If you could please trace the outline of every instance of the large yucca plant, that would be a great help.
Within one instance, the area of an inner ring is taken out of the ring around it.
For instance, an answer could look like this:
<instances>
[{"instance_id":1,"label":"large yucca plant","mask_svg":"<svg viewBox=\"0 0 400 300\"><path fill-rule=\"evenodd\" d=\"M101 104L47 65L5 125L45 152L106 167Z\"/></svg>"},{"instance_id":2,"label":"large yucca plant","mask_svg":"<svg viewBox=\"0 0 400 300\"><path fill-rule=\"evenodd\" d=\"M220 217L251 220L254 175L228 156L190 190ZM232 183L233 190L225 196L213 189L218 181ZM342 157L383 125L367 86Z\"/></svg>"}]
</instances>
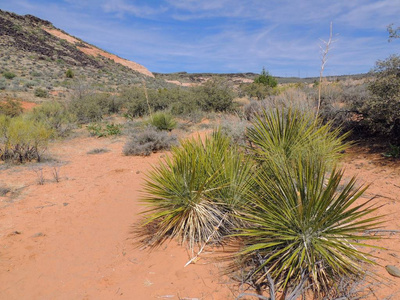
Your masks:
<instances>
[{"instance_id":1,"label":"large yucca plant","mask_svg":"<svg viewBox=\"0 0 400 300\"><path fill-rule=\"evenodd\" d=\"M263 110L262 113L256 116L248 130L248 137L250 141L254 146L252 149L253 155L261 161L273 160L279 162L283 165L294 162L298 159L306 159L309 161L311 157L317 162L323 160L326 165L333 165L338 158L341 152L347 148L348 144L343 142L348 134L341 135L339 128L335 129L329 124L322 124L320 120L315 118L312 114L308 114L296 109L290 109Z\"/></svg>"},{"instance_id":2,"label":"large yucca plant","mask_svg":"<svg viewBox=\"0 0 400 300\"><path fill-rule=\"evenodd\" d=\"M236 148L231 146L230 139L218 132L214 132L211 137L206 137L203 142L200 138L181 141L181 147L172 148L170 156L148 173L144 188L146 195L143 200L149 208L145 213L145 221L143 226L150 226L154 229L146 234L150 239L150 244L157 245L161 243L167 238L177 237L180 241L188 244L191 249L197 244L202 244L210 241L220 241L224 235L232 233L232 229L238 225L238 220L235 216L237 207L242 204L250 188L250 177L252 170L252 165Z\"/></svg>"},{"instance_id":3,"label":"large yucca plant","mask_svg":"<svg viewBox=\"0 0 400 300\"><path fill-rule=\"evenodd\" d=\"M340 186L343 172L334 170L327 177L326 168L323 163L309 163L299 159L295 168L268 162L268 170L272 170L273 177L270 172L261 171L256 180L258 189L249 194L249 204L243 207L242 218L249 225L241 229L238 235L242 240L244 245L239 254L241 261L240 268L250 268L250 277L259 282L263 282L270 275L275 282L275 288L286 293L304 281L317 292L323 292L332 287L340 276L364 274L362 263L373 263L369 254L359 248L366 246L365 240L377 238L362 234L364 230L372 229L380 224L380 217L370 216L378 208L371 204L371 200L362 202L359 199L367 187L356 187L354 177L344 187Z\"/></svg>"}]
</instances>

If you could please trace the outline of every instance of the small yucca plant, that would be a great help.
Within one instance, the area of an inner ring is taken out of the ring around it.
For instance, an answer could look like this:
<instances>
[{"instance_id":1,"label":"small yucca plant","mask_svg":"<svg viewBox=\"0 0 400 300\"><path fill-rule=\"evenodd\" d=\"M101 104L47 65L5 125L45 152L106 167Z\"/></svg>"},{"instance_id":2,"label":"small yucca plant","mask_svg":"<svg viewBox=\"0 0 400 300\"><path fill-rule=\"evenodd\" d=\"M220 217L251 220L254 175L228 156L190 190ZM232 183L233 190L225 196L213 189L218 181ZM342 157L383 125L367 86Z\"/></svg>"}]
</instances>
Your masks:
<instances>
[{"instance_id":1,"label":"small yucca plant","mask_svg":"<svg viewBox=\"0 0 400 300\"><path fill-rule=\"evenodd\" d=\"M177 126L177 122L171 114L166 112L157 112L150 117L149 124L150 124L160 130L172 131Z\"/></svg>"},{"instance_id":2,"label":"small yucca plant","mask_svg":"<svg viewBox=\"0 0 400 300\"><path fill-rule=\"evenodd\" d=\"M239 254L241 261L239 268L251 268L250 276L260 282L265 281L268 275L274 279L278 291L286 292L300 284L304 279L315 292L324 292L334 285L336 280L341 276L354 275L359 276L364 273L362 263L374 263L368 253L356 248L367 246L365 240L379 238L361 234L366 230L376 228L380 223L380 217L370 216L377 208L371 204L371 200L362 202L359 199L367 187L355 187L356 182L353 178L341 188L342 172L334 170L327 177L325 164L308 163L299 159L295 169L270 162L266 162L268 170L273 172L261 171L256 180L258 189L249 194L249 201L242 211L242 217L248 226L241 228L238 234L244 245Z\"/></svg>"},{"instance_id":3,"label":"small yucca plant","mask_svg":"<svg viewBox=\"0 0 400 300\"><path fill-rule=\"evenodd\" d=\"M181 146L173 148L170 155L160 165L155 167L148 174L144 187L146 194L143 200L149 208L145 213L146 217L143 226L149 226L153 227L153 232L144 232L150 240L150 244L158 245L168 238L178 238L180 242L187 243L191 250L197 244L202 244L210 241L219 242L224 235L232 233L233 228L238 226L238 222L236 208L243 204L244 199L251 186L250 180L252 169L252 164L236 148L231 146L230 139L215 131L211 137L206 137L204 143L200 138L181 141Z\"/></svg>"}]
</instances>

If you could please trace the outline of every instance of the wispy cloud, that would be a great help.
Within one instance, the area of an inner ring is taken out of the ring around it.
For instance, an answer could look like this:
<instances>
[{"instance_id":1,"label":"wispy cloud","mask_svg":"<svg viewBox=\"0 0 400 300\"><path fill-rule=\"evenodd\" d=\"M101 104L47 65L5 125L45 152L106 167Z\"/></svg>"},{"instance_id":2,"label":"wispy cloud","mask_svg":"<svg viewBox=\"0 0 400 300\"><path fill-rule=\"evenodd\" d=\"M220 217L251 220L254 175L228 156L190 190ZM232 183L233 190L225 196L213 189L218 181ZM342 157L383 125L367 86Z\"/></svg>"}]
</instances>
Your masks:
<instances>
[{"instance_id":1,"label":"wispy cloud","mask_svg":"<svg viewBox=\"0 0 400 300\"><path fill-rule=\"evenodd\" d=\"M266 66L272 74L281 76L318 75L320 61L319 38L327 39L329 34L329 22L333 21L334 32L339 34L337 42L331 51L326 71L332 75L365 72L369 70L377 59L381 59L395 51L400 41L388 44L386 27L389 23L396 22L400 13L400 0L361 0L343 1L314 0L304 1L276 0L265 1L253 0L173 0L153 1L137 0L133 1L123 0L14 0L0 4L1 8L23 14L30 13L50 21L58 27L89 42L116 54L142 64L153 71L162 72L186 71L191 72L259 72L262 66Z\"/></svg>"}]
</instances>

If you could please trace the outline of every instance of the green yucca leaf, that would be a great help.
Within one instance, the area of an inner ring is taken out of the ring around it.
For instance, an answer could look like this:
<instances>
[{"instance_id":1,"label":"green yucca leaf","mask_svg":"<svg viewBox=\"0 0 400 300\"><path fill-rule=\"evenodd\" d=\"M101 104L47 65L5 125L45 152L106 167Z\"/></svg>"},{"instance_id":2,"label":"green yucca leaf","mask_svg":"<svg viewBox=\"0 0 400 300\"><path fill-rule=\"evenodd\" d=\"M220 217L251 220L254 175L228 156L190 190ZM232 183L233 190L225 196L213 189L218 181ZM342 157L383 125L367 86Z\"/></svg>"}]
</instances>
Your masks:
<instances>
[{"instance_id":1,"label":"green yucca leaf","mask_svg":"<svg viewBox=\"0 0 400 300\"><path fill-rule=\"evenodd\" d=\"M323 125L320 120L316 120L312 114L305 114L299 110L289 108L286 110L264 111L259 116L258 114L252 123L253 127L249 127L247 135L251 142L256 147L250 149L256 157L261 161L270 160L275 161L277 164L282 165L304 158L317 160L323 160L326 165L333 164L338 158L341 152L350 145L344 141L348 134L341 135L339 129L333 129L330 123Z\"/></svg>"},{"instance_id":2,"label":"green yucca leaf","mask_svg":"<svg viewBox=\"0 0 400 300\"><path fill-rule=\"evenodd\" d=\"M366 187L355 188L356 181L353 177L340 192L339 187L344 173L334 169L328 176L323 161L308 163L303 160L296 160L296 166L293 170L293 164L279 167L275 162L267 161L256 178L258 192L250 194L248 205L243 208L242 218L246 221L247 227L240 228L236 236L240 237L245 245L239 254L246 261L254 261L255 255L261 255L263 262L255 268L252 275L264 281L266 274L265 267L276 283L278 289L285 290L295 286L300 283L304 271L308 273L310 283L315 290L327 290L338 276L357 275L363 274L362 263L374 263L371 255L356 248L369 246L359 241L380 238L361 234L366 230L379 226L383 222L380 216L369 217L371 213L376 211L377 207L371 204L371 199L360 204L354 205L364 193Z\"/></svg>"}]
</instances>

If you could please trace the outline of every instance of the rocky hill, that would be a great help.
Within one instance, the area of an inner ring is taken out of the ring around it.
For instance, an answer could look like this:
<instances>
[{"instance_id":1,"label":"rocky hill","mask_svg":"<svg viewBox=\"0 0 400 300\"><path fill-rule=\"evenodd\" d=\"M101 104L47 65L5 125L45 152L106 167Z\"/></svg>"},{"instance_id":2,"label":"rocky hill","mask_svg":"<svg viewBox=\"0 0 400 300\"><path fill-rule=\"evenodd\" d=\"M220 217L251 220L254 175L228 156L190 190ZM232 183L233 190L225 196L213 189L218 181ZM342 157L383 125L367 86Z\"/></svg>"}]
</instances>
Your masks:
<instances>
[{"instance_id":1,"label":"rocky hill","mask_svg":"<svg viewBox=\"0 0 400 300\"><path fill-rule=\"evenodd\" d=\"M0 10L0 75L0 91L28 92L36 87L47 89L50 94L56 94L69 88L78 79L101 90L115 91L122 87L134 84L142 84L144 80L148 87L162 87L168 85L163 79L155 79L153 74L143 66L134 62L121 58L87 43L55 27L49 22L31 15L22 16L9 12ZM75 80L71 80L71 76L65 76L68 69Z\"/></svg>"}]
</instances>

